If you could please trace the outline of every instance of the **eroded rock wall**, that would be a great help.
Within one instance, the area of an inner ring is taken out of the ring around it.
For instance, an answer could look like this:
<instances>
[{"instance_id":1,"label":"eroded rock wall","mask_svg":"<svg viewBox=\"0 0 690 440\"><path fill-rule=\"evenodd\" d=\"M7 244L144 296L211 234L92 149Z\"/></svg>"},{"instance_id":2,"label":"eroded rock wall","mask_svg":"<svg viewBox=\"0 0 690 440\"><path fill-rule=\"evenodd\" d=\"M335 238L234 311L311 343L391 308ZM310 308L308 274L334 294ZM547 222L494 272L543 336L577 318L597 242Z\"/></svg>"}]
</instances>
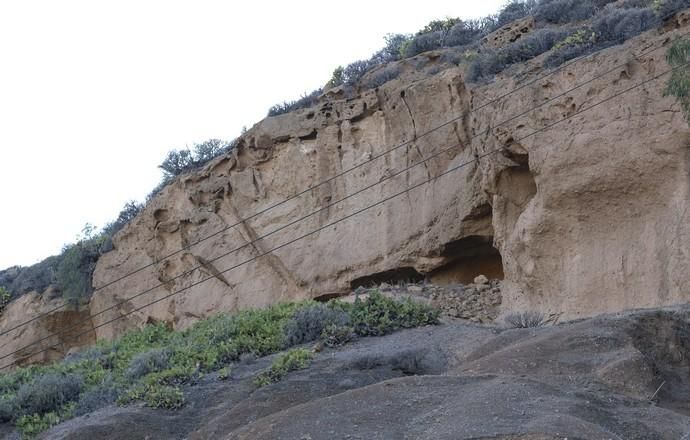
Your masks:
<instances>
[{"instance_id":1,"label":"eroded rock wall","mask_svg":"<svg viewBox=\"0 0 690 440\"><path fill-rule=\"evenodd\" d=\"M167 320L181 327L212 313L347 292L356 279L408 267L422 275L462 273L468 259L493 257L473 253L469 243L490 240L498 251L504 282L504 310L534 309L570 317L687 301L690 257L689 168L690 128L673 97L663 97L664 78L651 82L600 105L589 107L667 70L663 48L641 56L642 52L670 42L676 30L655 31L578 62L491 105L484 105L540 75L537 59L483 87L466 86L461 68L447 70L430 78L409 83L402 78L352 100L327 101L315 108L266 119L244 134L239 149L167 187L115 240L115 250L101 257L94 278L95 288L212 234L216 236L97 293L91 303L92 315L111 306L113 310L93 318L101 323L157 300L156 304L98 330L99 337L112 337L126 329L154 320ZM460 169L337 224L330 223L462 164ZM406 145L350 172L352 168L406 141ZM116 303L151 287L154 291L124 305ZM571 92L567 90L610 69L611 73ZM441 155L396 176L404 168L446 149ZM322 208L379 181L378 185L340 203ZM317 232L276 251L269 250L322 228ZM524 116L509 120L540 103L545 105ZM285 204L282 200L313 187ZM295 225L291 221L315 213ZM547 131L532 133L554 123Z\"/></svg>"},{"instance_id":2,"label":"eroded rock wall","mask_svg":"<svg viewBox=\"0 0 690 440\"><path fill-rule=\"evenodd\" d=\"M77 309L65 305L59 293L50 290L40 293L33 291L21 296L13 301L4 309L0 318L0 331L2 343L0 353L0 367L5 372L9 366L18 366L36 363L43 363L63 358L72 349L91 345L96 342L96 335L88 308ZM34 319L29 325L21 325L29 319Z\"/></svg>"},{"instance_id":3,"label":"eroded rock wall","mask_svg":"<svg viewBox=\"0 0 690 440\"><path fill-rule=\"evenodd\" d=\"M466 281L481 273L502 279L502 311L539 310L565 319L627 309L687 302L689 297L690 227L690 128L673 97L663 97L665 77L624 92L666 70L665 47L690 26L685 22L652 32L578 62L534 83L543 72L540 59L512 68L489 85L467 86L463 68L451 68L424 79L415 71L350 100L328 93L318 106L263 120L244 135L237 149L166 187L114 240L114 250L102 256L94 274L95 293L85 313L95 333L50 356L97 338L112 338L131 328L162 320L180 329L212 313L265 306L276 302L338 296L367 281L410 277L448 284ZM0 329L31 316L26 310L48 310L40 296L17 299L0 318ZM48 323L34 331L4 335L3 347L20 346L47 332ZM440 62L441 55L422 55L424 63ZM459 169L428 183L423 182L461 165ZM609 74L571 90L605 72ZM344 221L338 220L375 205ZM395 196L407 188L420 185L406 193Z\"/></svg>"}]
</instances>

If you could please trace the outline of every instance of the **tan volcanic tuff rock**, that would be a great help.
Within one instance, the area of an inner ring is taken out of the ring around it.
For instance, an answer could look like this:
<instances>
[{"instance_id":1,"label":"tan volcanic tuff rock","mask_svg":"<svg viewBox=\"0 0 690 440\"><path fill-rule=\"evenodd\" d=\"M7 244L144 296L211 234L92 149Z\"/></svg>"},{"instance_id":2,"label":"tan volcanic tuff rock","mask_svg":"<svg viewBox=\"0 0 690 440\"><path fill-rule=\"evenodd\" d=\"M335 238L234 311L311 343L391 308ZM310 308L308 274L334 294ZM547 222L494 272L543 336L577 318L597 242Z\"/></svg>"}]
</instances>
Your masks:
<instances>
[{"instance_id":1,"label":"tan volcanic tuff rock","mask_svg":"<svg viewBox=\"0 0 690 440\"><path fill-rule=\"evenodd\" d=\"M0 367L41 363L63 358L72 348L87 346L96 343L95 333L88 307L80 310L65 306L61 296L49 290L42 294L31 292L21 296L9 304L0 315L0 334L8 333L2 339L0 351ZM27 326L23 326L13 331L9 331L32 317L40 317ZM37 340L42 342L33 345Z\"/></svg>"},{"instance_id":2,"label":"tan volcanic tuff rock","mask_svg":"<svg viewBox=\"0 0 690 440\"><path fill-rule=\"evenodd\" d=\"M665 71L665 48L639 57L641 51L671 40L678 31L654 31L576 63L485 108L478 108L540 74L539 58L482 87L466 86L461 68L446 70L430 78L412 82L392 81L355 99L323 101L316 107L265 119L243 135L236 151L215 160L202 169L181 177L162 191L135 220L115 237L114 249L99 260L93 280L96 288L146 265L150 267L95 293L90 304L92 315L113 305L113 310L94 317L94 325L133 312L127 317L97 330L98 338L111 338L130 328L161 319L181 328L209 314L308 298L326 298L349 292L354 287L389 281L429 278L434 283L470 283L479 274L502 279L503 311L526 309L563 314L562 319L633 308L687 302L690 258L689 165L690 128L673 97L663 97L664 79L654 81L581 114L592 105ZM330 223L462 164L462 168L335 225ZM549 99L623 62L625 66L550 103ZM505 124L500 123L544 102L545 106ZM149 288L154 290L124 305L117 303ZM376 182L382 183L340 203L335 202ZM570 115L575 117L534 135L541 128ZM436 157L397 175L402 169L438 153ZM270 253L276 247L307 234L305 238ZM283 204L285 199L310 187L314 188ZM330 177L365 163L335 180ZM402 147L380 157L388 148L405 143ZM502 151L477 160L479 156L496 150ZM447 121L455 121L421 137ZM307 215L306 219L287 227L292 221Z\"/></svg>"}]
</instances>

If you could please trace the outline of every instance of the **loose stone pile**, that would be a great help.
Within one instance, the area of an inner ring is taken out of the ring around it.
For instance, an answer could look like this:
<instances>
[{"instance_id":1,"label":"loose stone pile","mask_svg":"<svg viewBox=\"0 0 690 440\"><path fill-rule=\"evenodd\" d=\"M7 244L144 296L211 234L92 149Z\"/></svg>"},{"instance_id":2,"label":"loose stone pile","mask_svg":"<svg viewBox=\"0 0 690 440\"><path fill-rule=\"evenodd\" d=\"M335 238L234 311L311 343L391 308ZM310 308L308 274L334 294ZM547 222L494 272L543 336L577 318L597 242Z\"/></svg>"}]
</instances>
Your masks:
<instances>
[{"instance_id":1,"label":"loose stone pile","mask_svg":"<svg viewBox=\"0 0 690 440\"><path fill-rule=\"evenodd\" d=\"M383 283L376 287L368 289L359 287L351 296L342 299L346 301L352 301L358 296L363 298L372 290L376 289L386 296L397 298L409 298L415 301L424 302L441 310L442 315L455 318L460 318L479 323L491 323L497 318L502 300L500 280L489 280L484 275L480 275L475 278L473 283L465 285L459 284L454 284L442 286L430 284L426 282L412 283L399 283L395 284Z\"/></svg>"}]
</instances>

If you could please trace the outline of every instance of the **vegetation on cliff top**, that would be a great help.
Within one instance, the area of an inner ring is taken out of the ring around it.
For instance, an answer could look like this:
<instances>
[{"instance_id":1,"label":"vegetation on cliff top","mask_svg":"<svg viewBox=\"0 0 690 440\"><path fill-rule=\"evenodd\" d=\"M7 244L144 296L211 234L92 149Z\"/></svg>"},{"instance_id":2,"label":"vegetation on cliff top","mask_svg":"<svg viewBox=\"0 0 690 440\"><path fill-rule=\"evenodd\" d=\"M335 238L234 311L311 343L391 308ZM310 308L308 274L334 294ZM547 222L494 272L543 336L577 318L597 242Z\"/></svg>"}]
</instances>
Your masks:
<instances>
[{"instance_id":1,"label":"vegetation on cliff top","mask_svg":"<svg viewBox=\"0 0 690 440\"><path fill-rule=\"evenodd\" d=\"M399 76L401 70L393 66L387 66L377 70L364 80L365 76L378 67L432 50L451 48L456 55L449 55L454 64L469 62L468 80L473 81L485 81L514 64L526 61L549 51L554 50L543 63L546 68L555 67L567 61L622 42L656 26L673 14L690 6L690 0L511 0L496 14L474 20L463 20L459 18L449 18L433 21L414 34L389 34L385 39L385 46L369 58L336 68L325 89L342 85L347 95L352 95L355 88L368 89L375 88ZM485 46L481 40L491 33L512 22L530 16L535 18L537 29L528 36L497 50ZM325 90L320 88L295 101L287 101L272 107L268 116L274 116L314 105L318 97Z\"/></svg>"},{"instance_id":2,"label":"vegetation on cliff top","mask_svg":"<svg viewBox=\"0 0 690 440\"><path fill-rule=\"evenodd\" d=\"M399 302L375 292L366 299L350 304L334 301L327 304L308 302L275 305L266 309L245 311L232 315L222 314L200 321L185 331L173 331L163 322L129 332L114 342L102 341L59 362L42 366L36 365L20 368L0 376L0 423L13 423L25 438L29 438L67 419L88 413L115 403L122 405L139 402L151 407L173 409L184 406L183 386L192 386L205 375L214 372L221 381L230 378L232 364L247 356L260 357L319 339L327 344L334 341L334 335L348 335L336 341L341 344L354 337L387 334L400 329L438 323L438 312L428 307L410 302ZM304 348L297 348L277 357L270 368L256 378L255 383L260 386L276 382L291 371L306 367L313 354Z\"/></svg>"}]
</instances>

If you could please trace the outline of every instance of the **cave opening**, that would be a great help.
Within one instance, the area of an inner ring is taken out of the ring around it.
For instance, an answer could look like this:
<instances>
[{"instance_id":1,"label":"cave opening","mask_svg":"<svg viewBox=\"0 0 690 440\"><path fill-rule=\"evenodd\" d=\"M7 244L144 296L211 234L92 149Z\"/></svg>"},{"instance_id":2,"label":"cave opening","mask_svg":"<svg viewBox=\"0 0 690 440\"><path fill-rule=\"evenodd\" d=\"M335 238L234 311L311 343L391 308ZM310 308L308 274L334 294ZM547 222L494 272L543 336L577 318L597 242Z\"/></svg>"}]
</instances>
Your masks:
<instances>
[{"instance_id":1,"label":"cave opening","mask_svg":"<svg viewBox=\"0 0 690 440\"><path fill-rule=\"evenodd\" d=\"M373 274L355 279L351 283L352 290L356 289L359 287L370 288L385 283L393 284L400 283L417 283L425 280L425 276L413 268L411 267L402 267Z\"/></svg>"},{"instance_id":2,"label":"cave opening","mask_svg":"<svg viewBox=\"0 0 690 440\"><path fill-rule=\"evenodd\" d=\"M447 263L428 274L428 278L433 284L442 285L459 284L469 284L479 275L484 275L488 278L502 280L504 276L502 256L494 246L492 236L473 235L447 243L441 252L441 256L446 258Z\"/></svg>"}]
</instances>

